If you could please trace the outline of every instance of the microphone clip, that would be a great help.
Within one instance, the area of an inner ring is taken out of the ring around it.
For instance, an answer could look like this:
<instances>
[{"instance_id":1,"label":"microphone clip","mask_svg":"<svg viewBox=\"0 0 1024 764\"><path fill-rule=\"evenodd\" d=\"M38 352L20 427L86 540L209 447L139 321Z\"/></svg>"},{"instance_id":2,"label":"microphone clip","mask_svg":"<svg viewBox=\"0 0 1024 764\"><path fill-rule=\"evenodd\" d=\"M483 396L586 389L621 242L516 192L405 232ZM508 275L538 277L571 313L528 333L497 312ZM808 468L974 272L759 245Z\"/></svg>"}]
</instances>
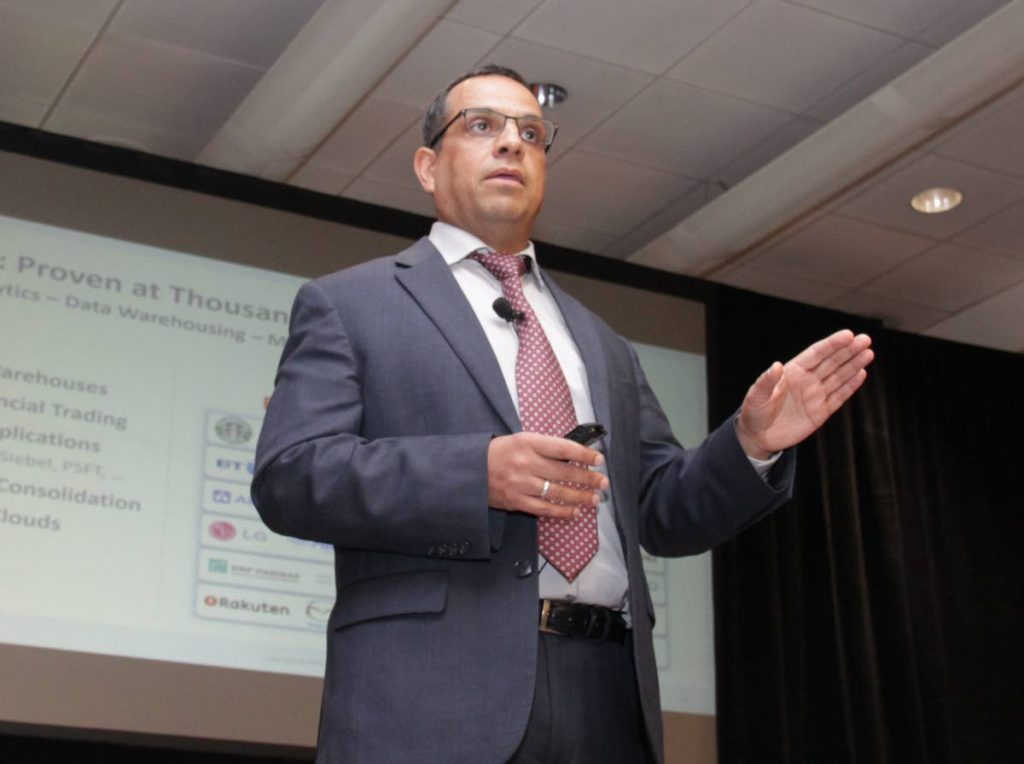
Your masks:
<instances>
[{"instance_id":1,"label":"microphone clip","mask_svg":"<svg viewBox=\"0 0 1024 764\"><path fill-rule=\"evenodd\" d=\"M522 311L517 310L507 298L503 297L498 297L492 304L492 308L498 316L507 322L511 323L521 321L526 318L526 314Z\"/></svg>"}]
</instances>

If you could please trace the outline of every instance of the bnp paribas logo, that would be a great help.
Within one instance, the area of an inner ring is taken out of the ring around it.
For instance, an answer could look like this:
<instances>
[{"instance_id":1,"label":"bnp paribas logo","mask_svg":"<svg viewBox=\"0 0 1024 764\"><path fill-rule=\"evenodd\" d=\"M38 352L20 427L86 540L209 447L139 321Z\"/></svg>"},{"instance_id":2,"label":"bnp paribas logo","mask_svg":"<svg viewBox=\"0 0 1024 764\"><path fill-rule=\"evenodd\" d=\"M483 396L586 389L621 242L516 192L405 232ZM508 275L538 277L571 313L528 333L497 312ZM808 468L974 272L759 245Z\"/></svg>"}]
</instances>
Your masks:
<instances>
[{"instance_id":1,"label":"bnp paribas logo","mask_svg":"<svg viewBox=\"0 0 1024 764\"><path fill-rule=\"evenodd\" d=\"M248 443L253 438L253 429L246 421L238 417L226 416L221 418L216 422L214 427L216 435L224 442L237 445Z\"/></svg>"},{"instance_id":2,"label":"bnp paribas logo","mask_svg":"<svg viewBox=\"0 0 1024 764\"><path fill-rule=\"evenodd\" d=\"M215 558L208 559L208 571L215 573L228 573L228 561L223 559Z\"/></svg>"}]
</instances>

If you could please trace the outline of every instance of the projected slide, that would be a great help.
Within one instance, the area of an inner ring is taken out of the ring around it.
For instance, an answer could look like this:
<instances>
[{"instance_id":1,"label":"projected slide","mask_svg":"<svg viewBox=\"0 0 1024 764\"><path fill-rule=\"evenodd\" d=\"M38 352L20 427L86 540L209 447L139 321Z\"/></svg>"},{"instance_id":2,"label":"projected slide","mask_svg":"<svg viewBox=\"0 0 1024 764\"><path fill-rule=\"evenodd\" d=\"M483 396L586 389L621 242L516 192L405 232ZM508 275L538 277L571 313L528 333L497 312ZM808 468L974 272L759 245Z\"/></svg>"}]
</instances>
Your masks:
<instances>
[{"instance_id":1,"label":"projected slide","mask_svg":"<svg viewBox=\"0 0 1024 764\"><path fill-rule=\"evenodd\" d=\"M324 670L324 630L334 597L331 547L275 535L260 522L249 497L255 445L287 327L290 302L301 281L293 277L0 217L0 536L0 642L98 653L317 676ZM679 562L647 561L658 617L656 643L667 709L713 713L710 578L706 557ZM703 358L640 345L639 353L681 439L693 442L704 436Z\"/></svg>"},{"instance_id":2,"label":"projected slide","mask_svg":"<svg viewBox=\"0 0 1024 764\"><path fill-rule=\"evenodd\" d=\"M333 597L331 549L277 536L262 526L248 498L255 444L288 323L288 310L300 279L0 217L0 509L0 574L6 582L0 600L0 641L213 665L319 674L323 668L323 629Z\"/></svg>"}]
</instances>

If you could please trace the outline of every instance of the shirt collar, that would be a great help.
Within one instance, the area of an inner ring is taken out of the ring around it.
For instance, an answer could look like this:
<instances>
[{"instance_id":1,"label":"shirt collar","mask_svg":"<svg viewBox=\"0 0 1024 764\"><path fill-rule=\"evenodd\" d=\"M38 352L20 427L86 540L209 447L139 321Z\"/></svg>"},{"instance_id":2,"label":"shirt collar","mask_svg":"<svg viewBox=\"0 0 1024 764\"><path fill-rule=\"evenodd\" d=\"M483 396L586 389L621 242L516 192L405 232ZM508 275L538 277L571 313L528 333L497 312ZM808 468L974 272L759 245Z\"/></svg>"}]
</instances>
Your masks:
<instances>
[{"instance_id":1,"label":"shirt collar","mask_svg":"<svg viewBox=\"0 0 1024 764\"><path fill-rule=\"evenodd\" d=\"M451 267L465 259L475 251L488 246L484 242L474 235L453 225L439 221L435 221L432 226L428 238L441 254L447 264ZM544 284L538 265L533 242L529 241L525 249L515 254L526 257L528 261L527 274L532 274L538 286L544 289Z\"/></svg>"}]
</instances>

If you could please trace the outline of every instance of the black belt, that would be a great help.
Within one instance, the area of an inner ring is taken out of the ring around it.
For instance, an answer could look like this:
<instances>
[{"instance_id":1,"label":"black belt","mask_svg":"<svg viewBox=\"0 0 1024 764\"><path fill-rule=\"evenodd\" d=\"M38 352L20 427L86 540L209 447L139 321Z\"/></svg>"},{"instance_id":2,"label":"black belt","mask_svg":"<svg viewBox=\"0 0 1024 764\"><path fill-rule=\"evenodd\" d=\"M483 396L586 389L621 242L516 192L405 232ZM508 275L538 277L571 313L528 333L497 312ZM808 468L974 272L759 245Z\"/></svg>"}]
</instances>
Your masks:
<instances>
[{"instance_id":1,"label":"black belt","mask_svg":"<svg viewBox=\"0 0 1024 764\"><path fill-rule=\"evenodd\" d=\"M625 620L621 613L604 607L586 604L544 599L540 601L540 632L622 643L625 641L627 629Z\"/></svg>"}]
</instances>

